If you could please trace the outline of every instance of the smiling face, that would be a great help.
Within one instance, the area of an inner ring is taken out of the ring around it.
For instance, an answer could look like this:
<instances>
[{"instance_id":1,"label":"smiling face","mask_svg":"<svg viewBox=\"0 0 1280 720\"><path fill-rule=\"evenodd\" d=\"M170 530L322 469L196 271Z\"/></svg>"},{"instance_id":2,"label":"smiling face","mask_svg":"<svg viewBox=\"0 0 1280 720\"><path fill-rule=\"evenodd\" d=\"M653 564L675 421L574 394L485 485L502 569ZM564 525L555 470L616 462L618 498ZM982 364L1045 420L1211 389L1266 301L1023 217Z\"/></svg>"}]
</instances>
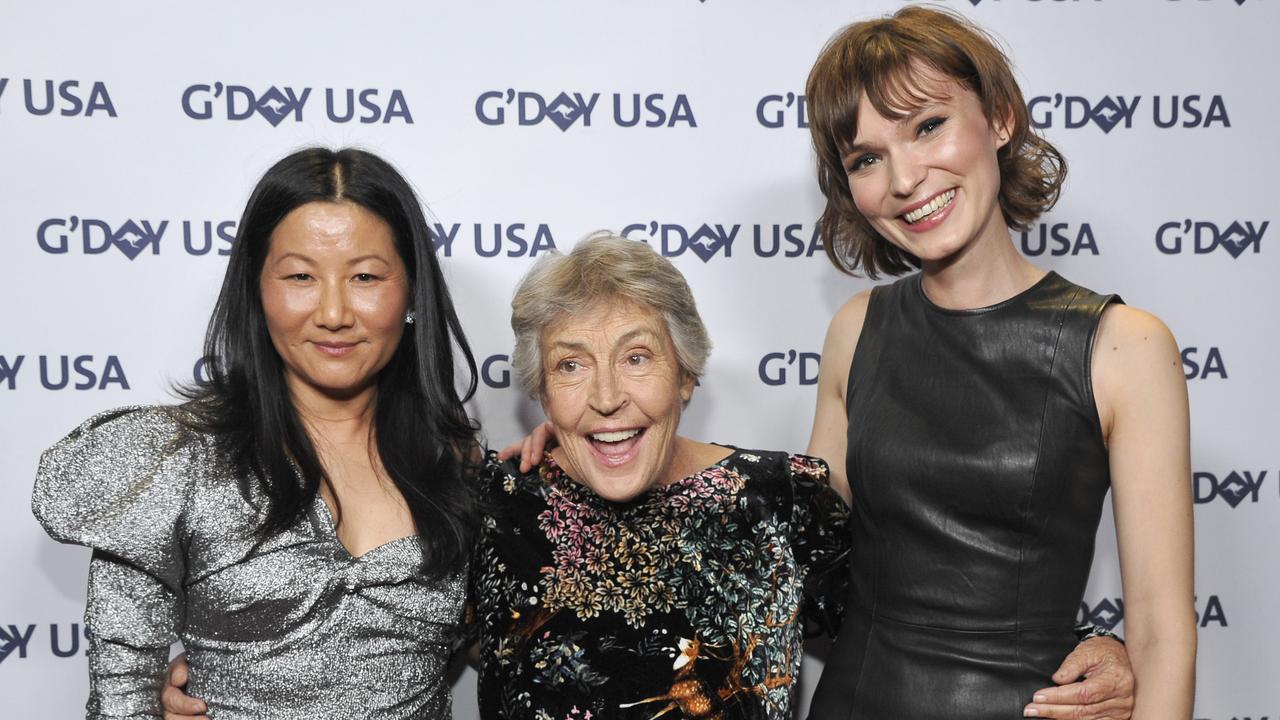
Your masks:
<instances>
[{"instance_id":1,"label":"smiling face","mask_svg":"<svg viewBox=\"0 0 1280 720\"><path fill-rule=\"evenodd\" d=\"M856 138L844 158L850 193L859 212L883 238L927 264L950 261L980 243L1008 241L1008 234L998 202L1001 179L996 151L1009 140L1004 127L993 127L985 117L979 98L961 83L933 71L921 68L916 74L919 94L929 101L900 120L885 118L864 95L858 107Z\"/></svg>"},{"instance_id":2,"label":"smiling face","mask_svg":"<svg viewBox=\"0 0 1280 720\"><path fill-rule=\"evenodd\" d=\"M390 361L402 337L408 298L407 268L396 250L391 228L379 216L351 202L310 202L291 211L274 229L260 278L262 304L271 340L285 367L285 381L295 398L315 393L334 398L349 398L372 391L379 371Z\"/></svg>"},{"instance_id":3,"label":"smiling face","mask_svg":"<svg viewBox=\"0 0 1280 720\"><path fill-rule=\"evenodd\" d=\"M544 375L541 396L544 410L555 428L560 445L552 455L570 477L610 501L627 501L651 488L678 479L670 476L677 443L677 429L683 405L692 397L694 379L680 368L664 321L654 310L629 303L611 303L555 321L542 332L540 342Z\"/></svg>"}]
</instances>

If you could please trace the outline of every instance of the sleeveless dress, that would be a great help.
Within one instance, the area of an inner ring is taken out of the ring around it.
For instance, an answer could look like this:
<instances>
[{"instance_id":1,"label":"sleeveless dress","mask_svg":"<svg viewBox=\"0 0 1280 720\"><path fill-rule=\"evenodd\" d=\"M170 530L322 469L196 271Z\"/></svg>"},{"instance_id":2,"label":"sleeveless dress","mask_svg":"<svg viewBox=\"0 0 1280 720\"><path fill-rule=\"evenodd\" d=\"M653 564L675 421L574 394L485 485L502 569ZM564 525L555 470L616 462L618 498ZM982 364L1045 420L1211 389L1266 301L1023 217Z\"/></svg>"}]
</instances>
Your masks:
<instances>
[{"instance_id":1,"label":"sleeveless dress","mask_svg":"<svg viewBox=\"0 0 1280 720\"><path fill-rule=\"evenodd\" d=\"M129 407L97 414L43 454L33 494L34 513L55 540L93 547L85 618L90 632L88 719L161 718L160 693L172 643L181 638L190 666L189 693L206 701L213 720L447 720L451 717L447 662L462 633L465 572L434 580L422 574L423 547L417 535L389 542L357 558L349 554L337 536L331 514L319 496L292 527L260 543L254 535L258 514L240 493L237 474L211 435L190 430L176 420L177 408Z\"/></svg>"},{"instance_id":2,"label":"sleeveless dress","mask_svg":"<svg viewBox=\"0 0 1280 720\"><path fill-rule=\"evenodd\" d=\"M939 308L924 296L919 273L873 290L851 370L846 401L849 415L847 470L853 496L851 587L846 619L811 703L811 720L888 720L933 717L973 720L1017 719L1036 689L1052 685L1051 675L1077 642L1072 626L1090 571L1096 530L1109 481L1108 460L1091 386L1090 365L1093 339L1104 308L1120 298L1095 294L1051 272L1029 289L998 305L968 311Z\"/></svg>"}]
</instances>

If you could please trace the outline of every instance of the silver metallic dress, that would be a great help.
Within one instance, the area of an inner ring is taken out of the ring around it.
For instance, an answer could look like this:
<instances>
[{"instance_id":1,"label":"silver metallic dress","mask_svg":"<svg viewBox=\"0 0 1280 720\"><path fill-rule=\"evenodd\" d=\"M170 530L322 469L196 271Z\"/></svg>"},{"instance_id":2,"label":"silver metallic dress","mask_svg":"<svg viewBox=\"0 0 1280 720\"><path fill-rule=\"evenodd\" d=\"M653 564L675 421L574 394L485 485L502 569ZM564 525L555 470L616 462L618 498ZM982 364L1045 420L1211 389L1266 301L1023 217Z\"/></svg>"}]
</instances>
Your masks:
<instances>
[{"instance_id":1,"label":"silver metallic dress","mask_svg":"<svg viewBox=\"0 0 1280 720\"><path fill-rule=\"evenodd\" d=\"M209 437L183 428L164 407L135 407L106 412L90 419L43 455L33 495L33 511L54 539L93 547L85 622L90 630L88 718L162 717L159 696L172 642L181 638L191 667L190 693L207 701L214 720L315 718L438 719L451 717L446 665L459 631L465 584L462 575L431 582L420 573L421 545L416 536L389 542L356 559L339 542L331 515L320 497L292 528L256 545L252 530L256 514L240 493L236 477Z\"/></svg>"}]
</instances>

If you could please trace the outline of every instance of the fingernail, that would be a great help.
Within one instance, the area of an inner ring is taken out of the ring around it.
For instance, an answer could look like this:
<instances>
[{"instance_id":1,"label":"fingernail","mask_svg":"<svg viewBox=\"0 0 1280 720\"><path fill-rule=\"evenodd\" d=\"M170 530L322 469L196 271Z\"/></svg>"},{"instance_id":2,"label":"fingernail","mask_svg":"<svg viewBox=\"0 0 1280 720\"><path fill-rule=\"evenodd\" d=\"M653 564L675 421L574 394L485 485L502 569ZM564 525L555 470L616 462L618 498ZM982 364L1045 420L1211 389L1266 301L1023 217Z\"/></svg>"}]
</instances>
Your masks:
<instances>
[{"instance_id":1,"label":"fingernail","mask_svg":"<svg viewBox=\"0 0 1280 720\"><path fill-rule=\"evenodd\" d=\"M1047 701L1047 696L1042 694L1038 694L1033 697L1033 701L1039 703L1043 703Z\"/></svg>"},{"instance_id":2,"label":"fingernail","mask_svg":"<svg viewBox=\"0 0 1280 720\"><path fill-rule=\"evenodd\" d=\"M1024 717L1039 717L1039 709L1029 707L1024 710Z\"/></svg>"}]
</instances>

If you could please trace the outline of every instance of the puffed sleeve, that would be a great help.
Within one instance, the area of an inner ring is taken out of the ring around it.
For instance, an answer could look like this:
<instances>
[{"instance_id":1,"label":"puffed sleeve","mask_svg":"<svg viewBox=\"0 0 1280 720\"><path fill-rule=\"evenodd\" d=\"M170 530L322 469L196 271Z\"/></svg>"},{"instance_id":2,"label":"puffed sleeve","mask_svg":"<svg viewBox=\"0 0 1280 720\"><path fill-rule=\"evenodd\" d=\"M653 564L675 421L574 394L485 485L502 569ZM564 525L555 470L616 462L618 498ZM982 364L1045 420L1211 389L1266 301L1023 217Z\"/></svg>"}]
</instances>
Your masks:
<instances>
[{"instance_id":1,"label":"puffed sleeve","mask_svg":"<svg viewBox=\"0 0 1280 720\"><path fill-rule=\"evenodd\" d=\"M850 576L849 563L850 535L848 527L849 512L841 497L829 486L829 472L827 464L819 458L793 454L788 460L793 502L790 526L793 551L797 563L805 572L802 614L805 619L806 633L811 637L822 633L834 638L843 620Z\"/></svg>"},{"instance_id":2,"label":"puffed sleeve","mask_svg":"<svg viewBox=\"0 0 1280 720\"><path fill-rule=\"evenodd\" d=\"M164 408L152 407L114 410L94 416L42 455L33 495L33 511L48 533L57 541L93 547L85 619L89 634L90 696L88 718L162 717L159 696L170 648L183 621L185 556L181 521L194 480L192 453L195 436L181 427Z\"/></svg>"}]
</instances>

